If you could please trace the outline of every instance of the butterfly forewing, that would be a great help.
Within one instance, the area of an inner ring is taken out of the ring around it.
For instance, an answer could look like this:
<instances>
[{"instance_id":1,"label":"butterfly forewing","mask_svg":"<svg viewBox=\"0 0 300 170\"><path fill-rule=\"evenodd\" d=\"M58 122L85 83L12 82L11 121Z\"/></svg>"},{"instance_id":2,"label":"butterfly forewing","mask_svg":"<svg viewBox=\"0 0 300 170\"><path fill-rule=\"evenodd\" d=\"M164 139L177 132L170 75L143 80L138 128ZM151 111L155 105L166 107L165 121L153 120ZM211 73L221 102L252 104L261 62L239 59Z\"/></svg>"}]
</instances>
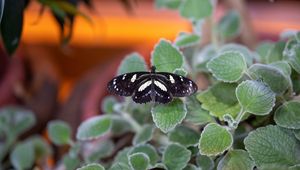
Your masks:
<instances>
[{"instance_id":1,"label":"butterfly forewing","mask_svg":"<svg viewBox=\"0 0 300 170\"><path fill-rule=\"evenodd\" d=\"M167 82L169 89L171 93L174 97L181 97L188 96L196 92L198 89L197 85L191 80L183 76L165 72L159 72L155 74L159 75L157 77L161 80L165 82Z\"/></svg>"},{"instance_id":2,"label":"butterfly forewing","mask_svg":"<svg viewBox=\"0 0 300 170\"><path fill-rule=\"evenodd\" d=\"M151 101L152 100L151 95L152 91L151 90L151 79L149 78L150 79L146 79L146 81L141 82L137 85L133 95L132 98L134 102L139 103L146 103Z\"/></svg>"},{"instance_id":3,"label":"butterfly forewing","mask_svg":"<svg viewBox=\"0 0 300 170\"><path fill-rule=\"evenodd\" d=\"M131 72L133 73L128 73L120 75L112 79L108 84L108 88L109 92L122 96L131 96L136 88L137 85L145 79L146 79L149 72Z\"/></svg>"}]
</instances>

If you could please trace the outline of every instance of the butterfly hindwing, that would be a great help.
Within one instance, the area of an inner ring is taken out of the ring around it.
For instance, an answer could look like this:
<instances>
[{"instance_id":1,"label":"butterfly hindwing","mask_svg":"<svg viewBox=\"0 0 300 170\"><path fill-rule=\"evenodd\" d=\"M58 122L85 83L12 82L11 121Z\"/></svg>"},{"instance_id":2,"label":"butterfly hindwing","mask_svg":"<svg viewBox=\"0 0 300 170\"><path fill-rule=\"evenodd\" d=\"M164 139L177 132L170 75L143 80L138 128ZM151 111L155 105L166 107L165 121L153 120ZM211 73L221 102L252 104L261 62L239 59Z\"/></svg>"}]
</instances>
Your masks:
<instances>
[{"instance_id":1,"label":"butterfly hindwing","mask_svg":"<svg viewBox=\"0 0 300 170\"><path fill-rule=\"evenodd\" d=\"M151 101L152 100L151 95L152 91L151 88L151 84L152 82L150 78L145 81L139 83L136 87L136 88L132 97L133 101L137 103L146 103Z\"/></svg>"},{"instance_id":2,"label":"butterfly hindwing","mask_svg":"<svg viewBox=\"0 0 300 170\"><path fill-rule=\"evenodd\" d=\"M161 80L167 82L169 89L171 93L174 97L181 97L188 96L196 92L198 89L197 85L191 80L183 76L175 74L164 72L158 72L155 74L159 75L157 77Z\"/></svg>"},{"instance_id":3,"label":"butterfly hindwing","mask_svg":"<svg viewBox=\"0 0 300 170\"><path fill-rule=\"evenodd\" d=\"M154 82L155 101L156 102L161 103L163 104L168 103L173 100L171 99L173 98L171 93L170 93L168 85L162 81L158 80L160 79L155 79Z\"/></svg>"},{"instance_id":4,"label":"butterfly hindwing","mask_svg":"<svg viewBox=\"0 0 300 170\"><path fill-rule=\"evenodd\" d=\"M112 79L108 84L108 90L112 93L122 96L131 96L133 93L135 89L137 84L144 80L149 73L150 72L131 72L133 73L128 73L120 75Z\"/></svg>"}]
</instances>

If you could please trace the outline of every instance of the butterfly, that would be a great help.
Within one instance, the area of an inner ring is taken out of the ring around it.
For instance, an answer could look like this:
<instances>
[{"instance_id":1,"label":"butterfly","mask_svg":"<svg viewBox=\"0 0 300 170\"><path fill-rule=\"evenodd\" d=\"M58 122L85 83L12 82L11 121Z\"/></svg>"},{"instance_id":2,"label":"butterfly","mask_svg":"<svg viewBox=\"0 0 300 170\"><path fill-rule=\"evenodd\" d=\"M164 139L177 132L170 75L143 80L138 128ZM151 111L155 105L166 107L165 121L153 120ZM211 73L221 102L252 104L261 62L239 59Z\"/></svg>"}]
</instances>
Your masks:
<instances>
[{"instance_id":1,"label":"butterfly","mask_svg":"<svg viewBox=\"0 0 300 170\"><path fill-rule=\"evenodd\" d=\"M153 102L165 104L171 102L174 97L183 97L191 95L195 93L198 89L197 85L191 80L183 76L166 72L156 72L155 66L152 66L150 72L133 72L120 75L114 78L108 83L107 87L109 92L121 96L132 96L133 101L137 103L145 103L153 101Z\"/></svg>"}]
</instances>

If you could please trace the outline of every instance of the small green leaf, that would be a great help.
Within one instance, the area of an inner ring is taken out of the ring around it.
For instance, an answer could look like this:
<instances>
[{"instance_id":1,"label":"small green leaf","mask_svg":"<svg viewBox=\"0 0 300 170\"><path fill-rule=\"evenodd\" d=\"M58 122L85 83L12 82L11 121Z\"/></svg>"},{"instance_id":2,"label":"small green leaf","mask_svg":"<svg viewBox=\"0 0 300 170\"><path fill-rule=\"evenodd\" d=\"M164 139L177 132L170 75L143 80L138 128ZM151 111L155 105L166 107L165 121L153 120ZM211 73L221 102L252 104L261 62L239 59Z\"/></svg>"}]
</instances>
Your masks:
<instances>
[{"instance_id":1,"label":"small green leaf","mask_svg":"<svg viewBox=\"0 0 300 170\"><path fill-rule=\"evenodd\" d=\"M187 164L190 159L192 153L183 146L175 143L173 144L168 145L163 154L162 162L165 164L168 169L173 170L180 170L184 168Z\"/></svg>"},{"instance_id":2,"label":"small green leaf","mask_svg":"<svg viewBox=\"0 0 300 170\"><path fill-rule=\"evenodd\" d=\"M31 111L16 107L5 107L0 110L0 131L2 131L6 133L8 135L18 136L28 130L36 123L36 119Z\"/></svg>"},{"instance_id":3,"label":"small green leaf","mask_svg":"<svg viewBox=\"0 0 300 170\"><path fill-rule=\"evenodd\" d=\"M240 52L245 59L248 66L252 65L253 63L254 57L254 53L250 51L247 47L242 45L233 43L228 43L230 44L226 44L220 48L218 52L219 54L230 51Z\"/></svg>"},{"instance_id":4,"label":"small green leaf","mask_svg":"<svg viewBox=\"0 0 300 170\"><path fill-rule=\"evenodd\" d=\"M272 109L275 104L275 93L267 86L263 83L258 81L248 80L246 80L239 85L236 90L236 95L240 104L243 108L244 111L247 112L257 115L265 115L269 113Z\"/></svg>"},{"instance_id":5,"label":"small green leaf","mask_svg":"<svg viewBox=\"0 0 300 170\"><path fill-rule=\"evenodd\" d=\"M115 162L109 170L132 170L129 166L129 165L119 162L116 163Z\"/></svg>"},{"instance_id":6,"label":"small green leaf","mask_svg":"<svg viewBox=\"0 0 300 170\"><path fill-rule=\"evenodd\" d=\"M138 53L132 53L128 55L122 60L122 61L118 69L118 75L123 74L130 72L147 71L147 68L146 63L143 57Z\"/></svg>"},{"instance_id":7,"label":"small green leaf","mask_svg":"<svg viewBox=\"0 0 300 170\"><path fill-rule=\"evenodd\" d=\"M155 149L152 145L146 144L139 144L141 145L134 146L129 153L129 155L131 155L135 153L141 152L146 154L149 158L150 162L151 165L155 165L159 158L159 157Z\"/></svg>"},{"instance_id":8,"label":"small green leaf","mask_svg":"<svg viewBox=\"0 0 300 170\"><path fill-rule=\"evenodd\" d=\"M129 165L128 155L127 157L127 155L131 152L132 148L130 147L126 147L124 148L118 152L114 159L114 164L121 163L128 165Z\"/></svg>"},{"instance_id":9,"label":"small green leaf","mask_svg":"<svg viewBox=\"0 0 300 170\"><path fill-rule=\"evenodd\" d=\"M156 8L162 8L173 9L177 9L180 5L182 0L155 0L155 4Z\"/></svg>"},{"instance_id":10,"label":"small green leaf","mask_svg":"<svg viewBox=\"0 0 300 170\"><path fill-rule=\"evenodd\" d=\"M69 143L71 139L71 128L68 124L64 122L59 120L54 120L56 121L50 121L52 122L48 123L47 129L49 136L50 139L54 144L59 145L64 145Z\"/></svg>"},{"instance_id":11,"label":"small green leaf","mask_svg":"<svg viewBox=\"0 0 300 170\"><path fill-rule=\"evenodd\" d=\"M139 152L137 153L135 153L131 155L129 155L129 162L132 169L137 170L146 170L148 168L149 164L149 158L145 153Z\"/></svg>"},{"instance_id":12,"label":"small green leaf","mask_svg":"<svg viewBox=\"0 0 300 170\"><path fill-rule=\"evenodd\" d=\"M269 165L275 163L286 166L291 166L297 164L299 164L300 160L299 154L300 152L300 144L292 134L290 134L288 130L272 125L267 126L259 128L254 131L250 132L248 136L244 140L246 150L247 150L251 157L255 162L257 166Z\"/></svg>"},{"instance_id":13,"label":"small green leaf","mask_svg":"<svg viewBox=\"0 0 300 170\"><path fill-rule=\"evenodd\" d=\"M181 123L185 117L187 112L186 107L183 102L179 99L176 99L171 102L171 103L164 105L158 105L152 108L151 112L152 114L153 120L158 128L165 133L166 133L175 128L176 126L177 125Z\"/></svg>"},{"instance_id":14,"label":"small green leaf","mask_svg":"<svg viewBox=\"0 0 300 170\"><path fill-rule=\"evenodd\" d=\"M133 141L133 145L142 144L140 143L145 143L151 140L153 134L154 128L152 125L144 125L140 132L137 133L134 137Z\"/></svg>"},{"instance_id":15,"label":"small green leaf","mask_svg":"<svg viewBox=\"0 0 300 170\"><path fill-rule=\"evenodd\" d=\"M89 144L93 146L89 146L92 147L93 147L91 154L90 152L89 154L86 159L88 160L84 161L88 163L96 162L102 158L104 158L111 155L114 151L114 147L115 149L114 143L110 140L104 140L98 143Z\"/></svg>"},{"instance_id":16,"label":"small green leaf","mask_svg":"<svg viewBox=\"0 0 300 170\"><path fill-rule=\"evenodd\" d=\"M246 151L242 150L231 150L222 158L218 165L217 170L236 170L240 169L247 170L252 170L254 167L254 162L250 159L249 155Z\"/></svg>"},{"instance_id":17,"label":"small green leaf","mask_svg":"<svg viewBox=\"0 0 300 170\"><path fill-rule=\"evenodd\" d=\"M193 60L192 64L194 69L200 72L208 72L207 66L206 68L208 62L213 58L217 56L217 53L213 45L209 44L210 45L204 46L201 50L197 50L193 56Z\"/></svg>"},{"instance_id":18,"label":"small green leaf","mask_svg":"<svg viewBox=\"0 0 300 170\"><path fill-rule=\"evenodd\" d=\"M300 44L299 42L295 43L292 41L288 41L287 47L286 48L283 53L284 57L283 57L286 61L290 62L289 63L297 73L300 73Z\"/></svg>"},{"instance_id":19,"label":"small green leaf","mask_svg":"<svg viewBox=\"0 0 300 170\"><path fill-rule=\"evenodd\" d=\"M215 165L214 166L214 162L212 158L207 156L198 154L196 158L196 163L201 169L206 170L211 170L213 169Z\"/></svg>"},{"instance_id":20,"label":"small green leaf","mask_svg":"<svg viewBox=\"0 0 300 170\"><path fill-rule=\"evenodd\" d=\"M200 154L208 156L215 156L221 154L225 151L230 148L233 142L233 138L231 134L228 130L221 126L215 123L210 123L204 127L204 129L201 134L201 136L199 142L199 150Z\"/></svg>"},{"instance_id":21,"label":"small green leaf","mask_svg":"<svg viewBox=\"0 0 300 170\"><path fill-rule=\"evenodd\" d=\"M215 58L214 58L209 62L207 63L207 67L210 72L212 72L213 76L222 81L227 82L235 82L239 80L243 75L247 68L247 65L245 60L242 54L238 52L230 51L222 53Z\"/></svg>"},{"instance_id":22,"label":"small green leaf","mask_svg":"<svg viewBox=\"0 0 300 170\"><path fill-rule=\"evenodd\" d=\"M112 122L111 128L111 132L115 135L121 135L132 130L131 126L125 119L118 115L114 115L112 116L111 117L112 121L111 124Z\"/></svg>"},{"instance_id":23,"label":"small green leaf","mask_svg":"<svg viewBox=\"0 0 300 170\"><path fill-rule=\"evenodd\" d=\"M187 147L196 145L199 140L200 135L194 130L185 126L182 125L177 127L172 131L168 134L169 140L173 142L176 142L182 145Z\"/></svg>"},{"instance_id":24,"label":"small green leaf","mask_svg":"<svg viewBox=\"0 0 300 170\"><path fill-rule=\"evenodd\" d=\"M273 91L278 94L282 94L283 93L287 90L289 86L291 86L290 82L288 78L281 70L282 69L277 69L276 67L269 65L257 64L253 64L248 70L248 72L252 79L260 79L268 85L271 89Z\"/></svg>"},{"instance_id":25,"label":"small green leaf","mask_svg":"<svg viewBox=\"0 0 300 170\"><path fill-rule=\"evenodd\" d=\"M196 97L198 95L196 94L188 97L186 97L186 101L187 113L185 120L186 121L190 122L196 125L202 125L207 123L215 121L211 115L210 116L208 111L203 109L200 104Z\"/></svg>"},{"instance_id":26,"label":"small green leaf","mask_svg":"<svg viewBox=\"0 0 300 170\"><path fill-rule=\"evenodd\" d=\"M290 76L292 72L292 70L289 64L285 61L278 61L276 62L270 64L270 65L275 67L283 72L286 76Z\"/></svg>"},{"instance_id":27,"label":"small green leaf","mask_svg":"<svg viewBox=\"0 0 300 170\"><path fill-rule=\"evenodd\" d=\"M187 18L191 20L199 20L212 15L213 7L210 1L211 0L185 0L181 5L179 8L179 9L181 16Z\"/></svg>"},{"instance_id":28,"label":"small green leaf","mask_svg":"<svg viewBox=\"0 0 300 170\"><path fill-rule=\"evenodd\" d=\"M227 14L221 18L221 19L218 24L218 27L217 27L220 33L221 37L226 38L224 39L229 38L236 37L240 32L240 17L238 12L236 11L230 10L232 11L227 12Z\"/></svg>"},{"instance_id":29,"label":"small green leaf","mask_svg":"<svg viewBox=\"0 0 300 170\"><path fill-rule=\"evenodd\" d=\"M105 170L105 169L102 165L94 163L90 164L89 164L77 169L78 170Z\"/></svg>"},{"instance_id":30,"label":"small green leaf","mask_svg":"<svg viewBox=\"0 0 300 170\"><path fill-rule=\"evenodd\" d=\"M192 164L188 164L183 170L201 170L199 168Z\"/></svg>"},{"instance_id":31,"label":"small green leaf","mask_svg":"<svg viewBox=\"0 0 300 170\"><path fill-rule=\"evenodd\" d=\"M267 41L259 43L257 47L256 46L256 51L259 55L259 62L262 63L267 63L267 58L268 52L272 47L274 44L271 42L265 42Z\"/></svg>"},{"instance_id":32,"label":"small green leaf","mask_svg":"<svg viewBox=\"0 0 300 170\"><path fill-rule=\"evenodd\" d=\"M278 42L274 44L269 50L266 57L266 61L267 63L271 63L282 60L283 58L283 51L285 47L285 42Z\"/></svg>"},{"instance_id":33,"label":"small green leaf","mask_svg":"<svg viewBox=\"0 0 300 170\"><path fill-rule=\"evenodd\" d=\"M13 0L7 0L9 1L5 1L3 14L1 22L1 34L2 40L6 50L9 54L10 55L15 51L19 44L22 32L23 24L23 13L25 6L25 1Z\"/></svg>"},{"instance_id":34,"label":"small green leaf","mask_svg":"<svg viewBox=\"0 0 300 170\"><path fill-rule=\"evenodd\" d=\"M209 111L211 115L215 116L222 120L223 119L223 115L228 114L232 115L234 117L239 113L240 109L241 108L235 95L235 90L237 86L237 84L233 83L217 83L205 91L197 95L197 99L202 103L202 108L207 110Z\"/></svg>"},{"instance_id":35,"label":"small green leaf","mask_svg":"<svg viewBox=\"0 0 300 170\"><path fill-rule=\"evenodd\" d=\"M114 111L114 104L118 103L117 102L117 99L113 96L108 96L104 98L102 102L101 109L103 112L107 114L115 112Z\"/></svg>"},{"instance_id":36,"label":"small green leaf","mask_svg":"<svg viewBox=\"0 0 300 170\"><path fill-rule=\"evenodd\" d=\"M151 61L152 65L156 66L157 71L166 72L173 72L175 69L180 68L183 66L183 57L180 51L172 45L169 41L162 39L161 39L158 44L156 44L151 56Z\"/></svg>"},{"instance_id":37,"label":"small green leaf","mask_svg":"<svg viewBox=\"0 0 300 170\"><path fill-rule=\"evenodd\" d=\"M296 129L298 130L294 130L293 132L295 136L299 141L300 139L300 129Z\"/></svg>"},{"instance_id":38,"label":"small green leaf","mask_svg":"<svg viewBox=\"0 0 300 170\"><path fill-rule=\"evenodd\" d=\"M34 151L35 159L39 161L39 160L43 160L47 158L51 153L52 155L52 151L50 146L47 141L46 141L40 136L34 136L26 140L27 143L31 143L33 147Z\"/></svg>"},{"instance_id":39,"label":"small green leaf","mask_svg":"<svg viewBox=\"0 0 300 170\"><path fill-rule=\"evenodd\" d=\"M111 124L111 119L109 116L103 115L105 116L96 116L88 119L81 123L77 131L76 138L79 140L89 140L97 138L105 134L110 130Z\"/></svg>"},{"instance_id":40,"label":"small green leaf","mask_svg":"<svg viewBox=\"0 0 300 170\"><path fill-rule=\"evenodd\" d=\"M277 125L278 125L285 128L296 129L300 129L300 102L298 101L288 101L290 102L283 103L276 111L274 117L274 119Z\"/></svg>"},{"instance_id":41,"label":"small green leaf","mask_svg":"<svg viewBox=\"0 0 300 170\"><path fill-rule=\"evenodd\" d=\"M22 169L29 169L33 166L35 157L34 153L34 149L31 143L27 142L22 142L24 143L18 143L15 147L10 155L10 160L14 168L17 169L21 170Z\"/></svg>"},{"instance_id":42,"label":"small green leaf","mask_svg":"<svg viewBox=\"0 0 300 170\"><path fill-rule=\"evenodd\" d=\"M80 163L79 157L78 159L76 155L75 157L68 155L70 154L65 154L67 155L64 155L62 160L64 167L65 170L73 170L79 167Z\"/></svg>"},{"instance_id":43,"label":"small green leaf","mask_svg":"<svg viewBox=\"0 0 300 170\"><path fill-rule=\"evenodd\" d=\"M175 40L175 42L174 42L177 47L184 47L182 48L192 46L198 44L200 42L200 38L199 35L188 33L183 33L185 32L181 33L180 33Z\"/></svg>"},{"instance_id":44,"label":"small green leaf","mask_svg":"<svg viewBox=\"0 0 300 170\"><path fill-rule=\"evenodd\" d=\"M186 70L182 68L177 68L179 69L175 69L175 71L173 73L178 75L187 76L187 74L188 74Z\"/></svg>"}]
</instances>

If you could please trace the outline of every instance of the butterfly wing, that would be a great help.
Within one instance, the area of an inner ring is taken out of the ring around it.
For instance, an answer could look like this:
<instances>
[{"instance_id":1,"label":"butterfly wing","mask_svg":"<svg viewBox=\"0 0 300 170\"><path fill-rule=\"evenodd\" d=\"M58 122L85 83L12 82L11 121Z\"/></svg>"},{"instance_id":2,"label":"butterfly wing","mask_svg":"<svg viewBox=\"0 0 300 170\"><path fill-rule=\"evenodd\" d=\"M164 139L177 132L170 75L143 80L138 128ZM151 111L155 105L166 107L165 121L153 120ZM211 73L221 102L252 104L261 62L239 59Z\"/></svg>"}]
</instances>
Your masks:
<instances>
[{"instance_id":1,"label":"butterfly wing","mask_svg":"<svg viewBox=\"0 0 300 170\"><path fill-rule=\"evenodd\" d=\"M122 96L131 96L133 93L137 85L145 79L146 79L149 72L131 72L133 73L128 73L120 75L114 78L108 83L107 87L109 92L115 94Z\"/></svg>"},{"instance_id":2,"label":"butterfly wing","mask_svg":"<svg viewBox=\"0 0 300 170\"><path fill-rule=\"evenodd\" d=\"M168 84L169 89L172 96L177 97L181 97L188 96L196 92L198 89L197 85L191 80L183 76L175 74L164 72L157 72L157 77L162 81L167 83L164 84Z\"/></svg>"},{"instance_id":3,"label":"butterfly wing","mask_svg":"<svg viewBox=\"0 0 300 170\"><path fill-rule=\"evenodd\" d=\"M149 102L153 99L156 101L154 102L163 103L169 103L172 99L172 97L170 93L169 94L168 86L163 82L157 79L153 79L153 82L151 78L150 78L142 82L137 85L133 95L132 98L136 103L144 103Z\"/></svg>"}]
</instances>

